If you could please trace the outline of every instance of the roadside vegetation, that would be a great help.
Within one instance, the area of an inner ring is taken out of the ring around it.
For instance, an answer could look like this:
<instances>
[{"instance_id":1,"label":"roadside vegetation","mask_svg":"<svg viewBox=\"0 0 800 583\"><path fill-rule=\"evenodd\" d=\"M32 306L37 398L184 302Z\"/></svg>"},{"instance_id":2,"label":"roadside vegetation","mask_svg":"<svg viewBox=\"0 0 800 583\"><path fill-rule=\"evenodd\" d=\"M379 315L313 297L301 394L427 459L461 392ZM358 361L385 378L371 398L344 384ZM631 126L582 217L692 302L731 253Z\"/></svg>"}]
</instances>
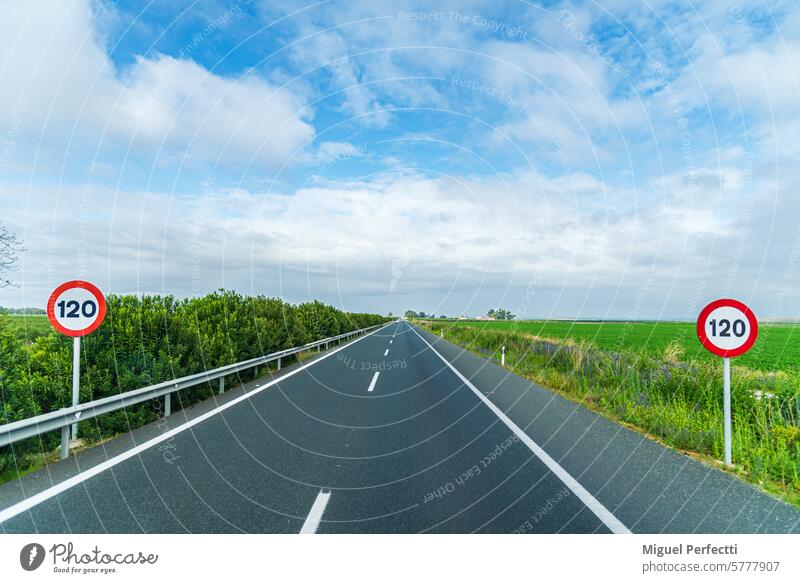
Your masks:
<instances>
[{"instance_id":1,"label":"roadside vegetation","mask_svg":"<svg viewBox=\"0 0 800 583\"><path fill-rule=\"evenodd\" d=\"M510 370L689 454L711 461L723 458L723 397L720 359L702 354L692 344L698 344L692 324L616 323L609 327L606 323L548 322L469 322L420 321L428 330L484 356L498 356L502 346L506 346L506 365ZM800 373L793 362L779 370L784 354L793 353L798 340L789 341L795 333L794 326L765 326L758 342L762 349L747 367L745 357L733 360L732 414L733 428L733 457L738 475L800 506Z\"/></svg>"},{"instance_id":2,"label":"roadside vegetation","mask_svg":"<svg viewBox=\"0 0 800 583\"><path fill-rule=\"evenodd\" d=\"M108 313L101 327L82 340L81 403L233 363L338 334L386 322L389 318L372 314L347 313L317 301L294 306L275 298L243 296L234 292L222 290L199 298L177 299L171 296L111 295L107 297ZM71 402L71 339L54 332L44 316L2 314L0 322L0 423L7 423L69 406ZM156 400L80 423L80 436L90 442L125 432L155 420L163 410L161 401ZM0 477L14 478L43 460L58 447L59 434L49 434L0 449ZM178 393L172 404L175 410L212 396L213 386L199 386Z\"/></svg>"},{"instance_id":3,"label":"roadside vegetation","mask_svg":"<svg viewBox=\"0 0 800 583\"><path fill-rule=\"evenodd\" d=\"M684 360L700 360L719 363L719 359L704 349L698 341L694 323L680 322L563 321L557 320L526 320L522 321L461 321L457 323L487 330L514 332L558 341L585 342L597 348L613 351L642 351L656 357L668 349L679 350ZM754 347L747 353L733 361L736 365L769 372L800 370L800 325L775 323L762 323L759 327L759 338Z\"/></svg>"}]
</instances>

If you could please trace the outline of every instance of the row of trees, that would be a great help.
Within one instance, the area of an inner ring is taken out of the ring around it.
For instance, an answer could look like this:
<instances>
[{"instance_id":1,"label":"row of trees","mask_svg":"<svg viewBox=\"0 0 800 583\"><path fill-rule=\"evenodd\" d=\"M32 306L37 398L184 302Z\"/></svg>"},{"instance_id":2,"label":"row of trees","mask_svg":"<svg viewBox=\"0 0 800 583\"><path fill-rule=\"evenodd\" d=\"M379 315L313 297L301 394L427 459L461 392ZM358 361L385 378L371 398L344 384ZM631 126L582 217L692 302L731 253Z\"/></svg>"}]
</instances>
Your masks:
<instances>
[{"instance_id":1,"label":"row of trees","mask_svg":"<svg viewBox=\"0 0 800 583\"><path fill-rule=\"evenodd\" d=\"M405 315L406 319L423 318L436 318L437 316L434 314L426 314L424 311L416 312L413 310L406 310ZM441 318L448 318L443 314L438 317Z\"/></svg>"},{"instance_id":2,"label":"row of trees","mask_svg":"<svg viewBox=\"0 0 800 583\"><path fill-rule=\"evenodd\" d=\"M107 297L108 311L105 322L82 342L81 398L83 402L228 364L388 321L387 317L371 314L347 313L317 301L293 305L276 298L243 296L235 292L222 290L199 298L180 299L170 296L111 295ZM71 392L71 340L54 332L26 344L18 338L0 315L0 424L69 406ZM153 402L96 418L81 424L81 435L96 438L125 431L155 419L160 411L160 403ZM49 451L57 446L58 435L47 436L0 451L0 472L25 464L25 456L35 451ZM181 392L179 399L183 405L208 397L213 389L209 385Z\"/></svg>"},{"instance_id":3,"label":"row of trees","mask_svg":"<svg viewBox=\"0 0 800 583\"><path fill-rule=\"evenodd\" d=\"M496 309L498 310L491 309L487 311L487 316L496 320L512 320L517 316L508 310L500 308Z\"/></svg>"},{"instance_id":4,"label":"row of trees","mask_svg":"<svg viewBox=\"0 0 800 583\"><path fill-rule=\"evenodd\" d=\"M500 308L498 310L490 309L487 313L487 317L499 320L512 320L517 316L510 311ZM404 316L408 319L413 319L417 318L421 319L428 318L430 319L438 317L433 314L427 314L421 311L416 313L414 310L407 310ZM448 318L443 313L439 318Z\"/></svg>"}]
</instances>

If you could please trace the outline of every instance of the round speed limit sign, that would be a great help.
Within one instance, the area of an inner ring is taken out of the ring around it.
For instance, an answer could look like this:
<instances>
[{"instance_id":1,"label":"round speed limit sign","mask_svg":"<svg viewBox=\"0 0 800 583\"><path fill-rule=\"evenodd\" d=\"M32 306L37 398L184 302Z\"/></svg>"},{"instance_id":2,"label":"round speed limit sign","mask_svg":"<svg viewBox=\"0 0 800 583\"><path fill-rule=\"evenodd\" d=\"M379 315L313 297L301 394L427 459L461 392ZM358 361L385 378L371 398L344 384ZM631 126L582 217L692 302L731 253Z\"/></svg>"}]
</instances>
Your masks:
<instances>
[{"instance_id":1,"label":"round speed limit sign","mask_svg":"<svg viewBox=\"0 0 800 583\"><path fill-rule=\"evenodd\" d=\"M88 282L79 280L64 282L53 291L48 301L47 308L48 319L56 330L67 336L76 337L81 337L89 334L98 328L106 315L106 303L104 295L96 286Z\"/></svg>"},{"instance_id":2,"label":"round speed limit sign","mask_svg":"<svg viewBox=\"0 0 800 583\"><path fill-rule=\"evenodd\" d=\"M758 334L758 322L752 310L742 302L731 299L719 299L707 305L701 312L697 321L697 334L703 346L715 355L725 358L737 357L748 351L756 341Z\"/></svg>"}]
</instances>

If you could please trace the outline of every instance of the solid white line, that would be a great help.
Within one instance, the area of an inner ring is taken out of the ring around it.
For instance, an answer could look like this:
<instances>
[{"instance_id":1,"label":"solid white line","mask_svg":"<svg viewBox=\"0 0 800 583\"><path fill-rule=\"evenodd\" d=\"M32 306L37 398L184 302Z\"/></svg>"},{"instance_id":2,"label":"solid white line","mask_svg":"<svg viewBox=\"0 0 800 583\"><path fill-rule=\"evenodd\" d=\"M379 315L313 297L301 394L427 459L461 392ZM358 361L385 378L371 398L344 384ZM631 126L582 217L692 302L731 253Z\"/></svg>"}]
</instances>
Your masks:
<instances>
[{"instance_id":1,"label":"solid white line","mask_svg":"<svg viewBox=\"0 0 800 583\"><path fill-rule=\"evenodd\" d=\"M384 357L388 355L389 349L386 349L385 354L384 352Z\"/></svg>"},{"instance_id":2,"label":"solid white line","mask_svg":"<svg viewBox=\"0 0 800 583\"><path fill-rule=\"evenodd\" d=\"M368 390L368 392L372 392L376 384L380 371L376 371L370 383Z\"/></svg>"},{"instance_id":3,"label":"solid white line","mask_svg":"<svg viewBox=\"0 0 800 583\"><path fill-rule=\"evenodd\" d=\"M96 465L43 491L0 511L0 524L59 494L120 463L190 428L223 411L228 409L277 383L294 375L314 364L323 360L382 329L381 328L370 333L360 337L348 344L343 345L306 364L301 366L270 382L189 421L110 459Z\"/></svg>"},{"instance_id":4,"label":"solid white line","mask_svg":"<svg viewBox=\"0 0 800 583\"><path fill-rule=\"evenodd\" d=\"M542 462L606 525L614 534L628 534L632 532L600 502L593 496L535 442L501 410L481 392L459 371L448 361L421 335L412 326L411 328L440 359L487 405Z\"/></svg>"},{"instance_id":5,"label":"solid white line","mask_svg":"<svg viewBox=\"0 0 800 583\"><path fill-rule=\"evenodd\" d=\"M321 490L317 496L301 529L299 534L315 534L321 521L323 514L331 496L331 492L326 492Z\"/></svg>"}]
</instances>

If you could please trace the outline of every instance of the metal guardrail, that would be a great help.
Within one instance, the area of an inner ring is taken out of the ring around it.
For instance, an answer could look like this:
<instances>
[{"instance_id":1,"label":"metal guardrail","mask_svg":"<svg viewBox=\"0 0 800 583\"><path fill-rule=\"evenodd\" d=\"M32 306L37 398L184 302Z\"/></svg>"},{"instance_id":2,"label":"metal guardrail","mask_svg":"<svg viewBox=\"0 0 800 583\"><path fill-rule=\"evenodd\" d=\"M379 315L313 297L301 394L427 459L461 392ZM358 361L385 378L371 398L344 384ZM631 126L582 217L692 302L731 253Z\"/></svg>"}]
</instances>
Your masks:
<instances>
[{"instance_id":1,"label":"metal guardrail","mask_svg":"<svg viewBox=\"0 0 800 583\"><path fill-rule=\"evenodd\" d=\"M171 394L177 391L210 382L219 378L219 393L223 394L225 387L225 377L251 368L256 368L255 377L258 373L257 368L268 363L277 361L277 370L281 368L281 359L316 348L319 352L324 345L326 350L331 343L347 340L354 336L365 334L386 325L382 324L349 332L288 349L206 371L73 406L6 424L0 426L0 447L56 430L61 430L61 459L69 456L69 428L73 423L89 419L133 405L163 396L165 399L164 416L171 414Z\"/></svg>"}]
</instances>

